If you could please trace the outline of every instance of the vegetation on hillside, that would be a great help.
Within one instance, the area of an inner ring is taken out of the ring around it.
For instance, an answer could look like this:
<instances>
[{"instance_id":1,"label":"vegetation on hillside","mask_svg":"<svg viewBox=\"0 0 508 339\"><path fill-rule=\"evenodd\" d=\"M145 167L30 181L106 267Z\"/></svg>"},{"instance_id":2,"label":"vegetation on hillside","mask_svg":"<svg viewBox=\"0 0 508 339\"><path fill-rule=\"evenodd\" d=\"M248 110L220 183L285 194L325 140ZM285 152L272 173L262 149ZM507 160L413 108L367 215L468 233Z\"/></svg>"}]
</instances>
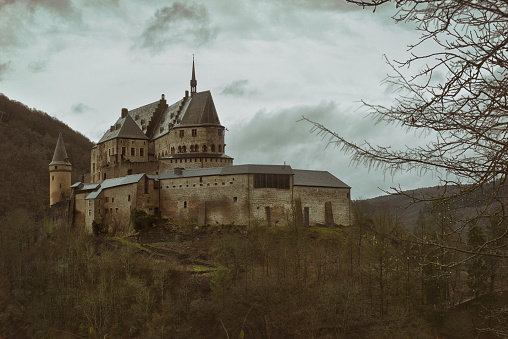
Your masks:
<instances>
[{"instance_id":1,"label":"vegetation on hillside","mask_svg":"<svg viewBox=\"0 0 508 339\"><path fill-rule=\"evenodd\" d=\"M166 225L166 231L173 234L170 241L153 240L150 244L139 243L135 237L117 238L87 235L80 230L61 228L41 238L41 225L21 211L0 218L0 225L5 231L0 234L0 337L101 338L105 337L146 338L215 338L219 337L272 338L436 338L490 338L494 331L504 333L503 314L494 315L496 303L506 303L499 291L506 290L508 282L505 263L490 257L468 257L467 253L487 239L494 239L502 226L501 220L492 220L487 231L473 226L460 242L460 235L444 236L454 217L443 210L424 214L412 233L405 230L398 219L386 210L376 210L362 203L355 203L355 226L336 228L312 227L257 227L247 230L237 226ZM450 241L450 246L459 246L463 253L451 252L433 244L423 245L412 241L413 236ZM484 337L479 334L488 330Z\"/></svg>"},{"instance_id":2,"label":"vegetation on hillside","mask_svg":"<svg viewBox=\"0 0 508 339\"><path fill-rule=\"evenodd\" d=\"M73 182L80 180L81 176L90 171L90 150L93 145L91 141L84 136L72 130L69 126L45 113L29 108L21 103L11 100L0 93L0 110L3 114L0 123L0 153L3 157L0 166L0 216L18 208L33 212L46 208L49 204L49 177L48 166L53 156L59 132L62 132L68 155L73 167L72 178Z\"/></svg>"}]
</instances>

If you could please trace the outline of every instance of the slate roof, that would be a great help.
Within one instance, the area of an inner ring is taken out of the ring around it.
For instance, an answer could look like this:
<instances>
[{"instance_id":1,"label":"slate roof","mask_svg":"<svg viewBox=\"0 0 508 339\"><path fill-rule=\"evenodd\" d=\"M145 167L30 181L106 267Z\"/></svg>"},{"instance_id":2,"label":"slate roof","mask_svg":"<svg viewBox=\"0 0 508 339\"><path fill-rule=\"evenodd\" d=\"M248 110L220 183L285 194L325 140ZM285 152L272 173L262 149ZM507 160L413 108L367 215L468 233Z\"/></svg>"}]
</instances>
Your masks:
<instances>
[{"instance_id":1,"label":"slate roof","mask_svg":"<svg viewBox=\"0 0 508 339\"><path fill-rule=\"evenodd\" d=\"M235 165L223 167L223 171L222 171L221 175L244 174L262 174L260 173L269 174L284 174L293 175L294 173L290 165L269 165L247 164L243 165Z\"/></svg>"},{"instance_id":2,"label":"slate roof","mask_svg":"<svg viewBox=\"0 0 508 339\"><path fill-rule=\"evenodd\" d=\"M69 162L65 147L65 145L63 141L62 133L60 131L59 135L54 153L51 163L49 164L50 166L55 165L71 165L71 163Z\"/></svg>"},{"instance_id":3,"label":"slate roof","mask_svg":"<svg viewBox=\"0 0 508 339\"><path fill-rule=\"evenodd\" d=\"M161 115L159 123L154 132L153 139L156 139L168 133L171 128L181 119L181 114L180 112L184 111L190 102L189 97L186 101L184 97L182 99L167 107Z\"/></svg>"},{"instance_id":4,"label":"slate roof","mask_svg":"<svg viewBox=\"0 0 508 339\"><path fill-rule=\"evenodd\" d=\"M78 188L78 192L79 190L81 192L94 190L98 188L100 184L96 183L89 183L77 182L70 186L72 188Z\"/></svg>"},{"instance_id":5,"label":"slate roof","mask_svg":"<svg viewBox=\"0 0 508 339\"><path fill-rule=\"evenodd\" d=\"M195 93L191 96L190 102L183 113L181 121L177 126L206 125L214 125L221 126L219 118L216 110L214 104L210 91L201 92Z\"/></svg>"},{"instance_id":6,"label":"slate roof","mask_svg":"<svg viewBox=\"0 0 508 339\"><path fill-rule=\"evenodd\" d=\"M248 164L246 165L234 165L222 167L205 168L197 169L182 169L182 174L180 175L175 174L173 170L164 172L159 176L159 180L190 177L207 176L217 175L221 176L226 175L259 173L274 174L285 174L292 175L293 171L289 165L254 165Z\"/></svg>"},{"instance_id":7,"label":"slate roof","mask_svg":"<svg viewBox=\"0 0 508 339\"><path fill-rule=\"evenodd\" d=\"M308 186L321 187L344 188L349 188L351 187L340 180L330 173L326 171L305 170L301 170L295 169L294 171L293 186Z\"/></svg>"},{"instance_id":8,"label":"slate roof","mask_svg":"<svg viewBox=\"0 0 508 339\"><path fill-rule=\"evenodd\" d=\"M134 109L129 111L128 114L133 118L135 122L138 126L141 131L146 132L146 128L148 124L156 110L158 106L160 101L159 100L148 104ZM142 128L145 127L145 129Z\"/></svg>"},{"instance_id":9,"label":"slate roof","mask_svg":"<svg viewBox=\"0 0 508 339\"><path fill-rule=\"evenodd\" d=\"M149 139L143 132L133 119L129 113L123 118L119 118L115 124L105 133L98 143L100 143L116 138L141 139Z\"/></svg>"},{"instance_id":10,"label":"slate roof","mask_svg":"<svg viewBox=\"0 0 508 339\"><path fill-rule=\"evenodd\" d=\"M175 174L173 170L164 172L159 176L159 180L169 179L173 179L189 177L196 177L205 176L220 175L223 168L219 167L212 168L189 169L182 169L182 174L180 175Z\"/></svg>"},{"instance_id":11,"label":"slate roof","mask_svg":"<svg viewBox=\"0 0 508 339\"><path fill-rule=\"evenodd\" d=\"M85 199L88 200L97 198L100 193L105 189L125 185L136 183L146 174L142 173L140 174L136 174L118 178L107 179L103 181L100 185L97 190L89 194Z\"/></svg>"}]
</instances>

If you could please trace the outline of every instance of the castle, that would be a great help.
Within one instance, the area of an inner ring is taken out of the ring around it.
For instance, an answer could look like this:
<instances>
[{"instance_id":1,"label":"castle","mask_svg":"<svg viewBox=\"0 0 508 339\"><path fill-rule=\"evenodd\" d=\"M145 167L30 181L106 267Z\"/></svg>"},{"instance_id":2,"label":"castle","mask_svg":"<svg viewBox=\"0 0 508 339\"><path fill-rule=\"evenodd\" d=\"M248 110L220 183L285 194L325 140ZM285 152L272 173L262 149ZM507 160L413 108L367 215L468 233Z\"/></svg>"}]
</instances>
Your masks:
<instances>
[{"instance_id":1,"label":"castle","mask_svg":"<svg viewBox=\"0 0 508 339\"><path fill-rule=\"evenodd\" d=\"M265 225L269 226L294 224L307 225L349 225L351 221L350 210L350 187L327 171L301 170L293 169L288 165L233 165L233 158L226 155L225 128L220 122L210 91L197 92L194 59L189 91L185 91L184 97L173 104L168 105L163 94L160 100L132 110L122 108L120 117L105 133L91 152L90 183L78 182L71 185L71 164L67 156L63 139L59 136L53 158L49 166L50 176L50 206L66 201L73 225L84 227L91 233L93 223L105 226L112 232L130 233L130 214L133 209L144 211L149 214L176 221L188 222L194 224L231 224L248 226Z\"/></svg>"}]
</instances>

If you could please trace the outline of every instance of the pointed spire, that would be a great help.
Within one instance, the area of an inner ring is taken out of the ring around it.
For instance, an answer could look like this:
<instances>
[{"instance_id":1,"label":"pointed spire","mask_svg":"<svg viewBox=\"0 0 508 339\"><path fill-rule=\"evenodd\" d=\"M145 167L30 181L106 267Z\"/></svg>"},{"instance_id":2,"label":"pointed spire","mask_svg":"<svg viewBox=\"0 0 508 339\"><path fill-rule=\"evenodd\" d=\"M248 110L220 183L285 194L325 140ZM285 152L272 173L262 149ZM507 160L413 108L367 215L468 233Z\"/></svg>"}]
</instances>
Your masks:
<instances>
[{"instance_id":1,"label":"pointed spire","mask_svg":"<svg viewBox=\"0 0 508 339\"><path fill-rule=\"evenodd\" d=\"M196 93L197 81L195 75L194 55L193 53L193 57L192 74L192 79L190 81L191 91L191 95L195 93Z\"/></svg>"},{"instance_id":2,"label":"pointed spire","mask_svg":"<svg viewBox=\"0 0 508 339\"><path fill-rule=\"evenodd\" d=\"M52 161L49 166L53 165L57 165L61 164L66 165L70 165L67 154L65 149L65 145L63 139L62 134L60 131L56 147L54 153Z\"/></svg>"}]
</instances>

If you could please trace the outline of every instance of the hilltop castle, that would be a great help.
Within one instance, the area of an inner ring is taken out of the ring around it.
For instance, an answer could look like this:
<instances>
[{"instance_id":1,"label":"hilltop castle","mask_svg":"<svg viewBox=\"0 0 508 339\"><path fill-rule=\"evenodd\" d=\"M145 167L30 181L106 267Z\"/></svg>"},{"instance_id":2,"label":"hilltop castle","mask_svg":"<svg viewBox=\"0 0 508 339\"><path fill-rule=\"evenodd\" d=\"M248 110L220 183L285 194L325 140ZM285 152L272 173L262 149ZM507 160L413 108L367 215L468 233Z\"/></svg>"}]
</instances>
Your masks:
<instances>
[{"instance_id":1,"label":"hilltop castle","mask_svg":"<svg viewBox=\"0 0 508 339\"><path fill-rule=\"evenodd\" d=\"M111 231L130 232L130 210L135 209L171 220L202 224L269 225L283 225L296 223L303 225L350 225L350 187L326 171L298 170L286 165L233 165L233 158L226 155L225 128L220 122L210 91L198 92L193 59L190 93L185 90L185 96L174 104L168 105L163 94L160 100L132 110L122 108L120 117L105 133L91 152L90 183L78 182L71 185L71 166L60 134L50 167L50 206L66 200L73 224L84 227L91 233L93 222L105 226Z\"/></svg>"}]
</instances>

